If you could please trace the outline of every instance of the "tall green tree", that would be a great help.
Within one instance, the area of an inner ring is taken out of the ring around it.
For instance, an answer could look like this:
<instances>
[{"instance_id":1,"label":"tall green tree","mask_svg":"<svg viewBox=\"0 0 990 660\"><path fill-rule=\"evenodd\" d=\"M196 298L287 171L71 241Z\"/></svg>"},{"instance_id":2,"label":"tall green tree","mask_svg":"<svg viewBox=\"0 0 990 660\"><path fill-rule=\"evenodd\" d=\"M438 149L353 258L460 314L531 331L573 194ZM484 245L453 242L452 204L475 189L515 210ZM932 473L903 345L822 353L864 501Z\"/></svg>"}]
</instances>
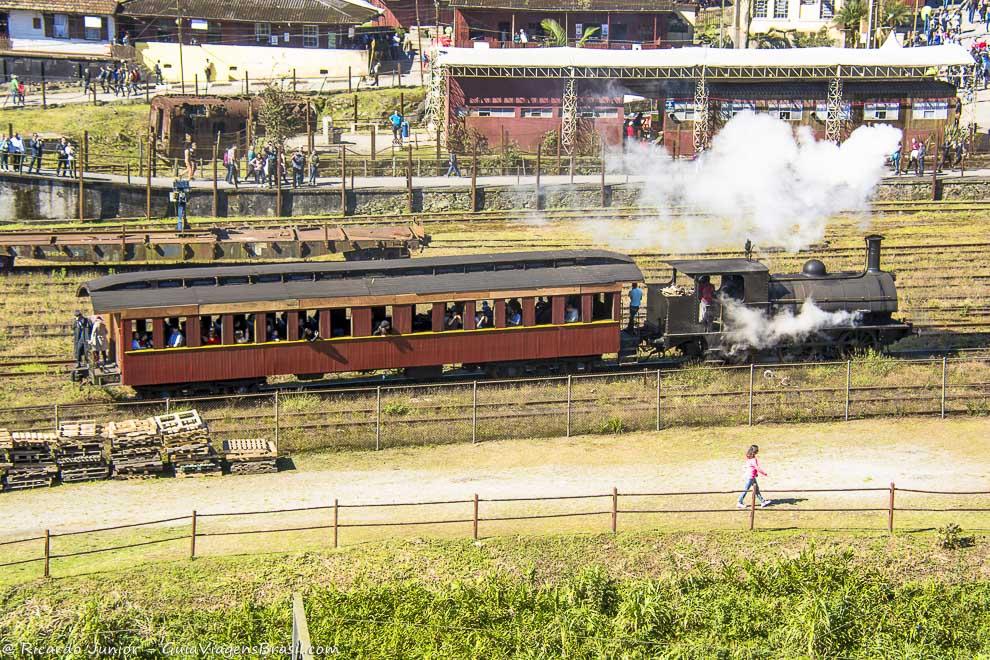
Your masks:
<instances>
[{"instance_id":1,"label":"tall green tree","mask_svg":"<svg viewBox=\"0 0 990 660\"><path fill-rule=\"evenodd\" d=\"M868 5L862 0L846 0L836 12L833 21L846 36L846 46L851 42L853 48L858 47L859 43L858 37L861 23L868 13Z\"/></svg>"},{"instance_id":2,"label":"tall green tree","mask_svg":"<svg viewBox=\"0 0 990 660\"><path fill-rule=\"evenodd\" d=\"M298 120L291 108L288 96L285 91L277 84L271 82L260 94L262 102L258 115L259 123L264 127L266 140L283 150L287 138L298 131Z\"/></svg>"},{"instance_id":3,"label":"tall green tree","mask_svg":"<svg viewBox=\"0 0 990 660\"><path fill-rule=\"evenodd\" d=\"M562 47L567 45L567 33L564 27L556 21L552 19L543 19L540 24L546 36L545 45L551 47ZM600 31L600 27L586 27L582 36L575 44L576 47L581 47L585 45L587 41Z\"/></svg>"}]
</instances>

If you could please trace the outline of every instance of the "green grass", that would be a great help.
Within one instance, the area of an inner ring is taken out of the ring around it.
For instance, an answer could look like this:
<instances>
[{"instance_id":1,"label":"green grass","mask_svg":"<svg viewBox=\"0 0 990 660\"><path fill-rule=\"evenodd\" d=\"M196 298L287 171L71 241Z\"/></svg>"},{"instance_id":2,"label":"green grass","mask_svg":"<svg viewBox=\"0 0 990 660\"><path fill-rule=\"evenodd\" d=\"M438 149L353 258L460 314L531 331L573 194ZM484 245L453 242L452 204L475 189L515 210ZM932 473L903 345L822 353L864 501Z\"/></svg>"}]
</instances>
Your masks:
<instances>
[{"instance_id":1,"label":"green grass","mask_svg":"<svg viewBox=\"0 0 990 660\"><path fill-rule=\"evenodd\" d=\"M313 644L336 646L340 657L424 657L825 658L977 657L990 651L990 590L980 567L986 559L986 537L979 537L975 547L951 551L938 549L936 534L894 536L773 533L663 534L644 532L635 534L505 538L480 543L414 540L361 546L335 552L312 552L163 562L71 578L41 580L0 588L0 643L51 644L134 646L139 657L164 657L163 644L288 644L291 592L303 592Z\"/></svg>"}]
</instances>

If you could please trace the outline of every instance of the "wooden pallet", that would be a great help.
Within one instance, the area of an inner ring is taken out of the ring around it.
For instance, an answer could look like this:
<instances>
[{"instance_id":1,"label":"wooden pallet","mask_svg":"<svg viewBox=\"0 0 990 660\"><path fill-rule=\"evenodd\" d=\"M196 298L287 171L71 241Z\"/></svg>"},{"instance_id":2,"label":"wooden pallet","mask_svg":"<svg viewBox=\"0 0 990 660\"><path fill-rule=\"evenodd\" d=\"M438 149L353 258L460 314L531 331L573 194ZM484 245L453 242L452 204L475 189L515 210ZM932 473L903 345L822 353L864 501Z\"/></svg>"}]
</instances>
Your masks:
<instances>
[{"instance_id":1,"label":"wooden pallet","mask_svg":"<svg viewBox=\"0 0 990 660\"><path fill-rule=\"evenodd\" d=\"M230 459L239 459L248 460L253 457L262 458L274 457L276 454L276 449L274 443L266 439L260 438L255 438L251 439L235 439L223 441L222 447L224 456Z\"/></svg>"},{"instance_id":2,"label":"wooden pallet","mask_svg":"<svg viewBox=\"0 0 990 660\"><path fill-rule=\"evenodd\" d=\"M110 475L110 466L104 463L68 468L63 468L60 475L62 483L70 483L95 480L106 480Z\"/></svg>"},{"instance_id":3,"label":"wooden pallet","mask_svg":"<svg viewBox=\"0 0 990 660\"><path fill-rule=\"evenodd\" d=\"M233 462L228 462L227 469L228 473L232 475L243 475L278 473L277 463L273 458L268 460L260 460Z\"/></svg>"},{"instance_id":4,"label":"wooden pallet","mask_svg":"<svg viewBox=\"0 0 990 660\"><path fill-rule=\"evenodd\" d=\"M60 438L98 438L102 435L104 430L103 425L93 420L80 420L71 422L64 422L60 424L57 433Z\"/></svg>"},{"instance_id":5,"label":"wooden pallet","mask_svg":"<svg viewBox=\"0 0 990 660\"><path fill-rule=\"evenodd\" d=\"M3 485L3 492L35 488L50 487L54 484L54 477L44 477L42 478L19 481L12 483L5 479Z\"/></svg>"},{"instance_id":6,"label":"wooden pallet","mask_svg":"<svg viewBox=\"0 0 990 660\"><path fill-rule=\"evenodd\" d=\"M11 434L8 430L4 428L0 428L0 449L7 449L12 447L12 438Z\"/></svg>"},{"instance_id":7,"label":"wooden pallet","mask_svg":"<svg viewBox=\"0 0 990 660\"><path fill-rule=\"evenodd\" d=\"M30 448L18 448L7 450L8 455L11 463L16 464L30 464L50 460L52 455L48 447L43 447L37 448L34 447Z\"/></svg>"}]
</instances>

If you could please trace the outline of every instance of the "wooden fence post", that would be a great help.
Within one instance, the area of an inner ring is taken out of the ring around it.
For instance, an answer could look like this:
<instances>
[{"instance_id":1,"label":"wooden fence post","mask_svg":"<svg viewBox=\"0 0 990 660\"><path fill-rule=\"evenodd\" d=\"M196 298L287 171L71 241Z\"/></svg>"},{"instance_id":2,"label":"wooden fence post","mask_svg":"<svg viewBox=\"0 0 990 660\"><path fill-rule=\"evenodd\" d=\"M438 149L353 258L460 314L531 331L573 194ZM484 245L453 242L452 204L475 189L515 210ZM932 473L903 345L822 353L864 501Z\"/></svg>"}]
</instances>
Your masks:
<instances>
[{"instance_id":1,"label":"wooden fence post","mask_svg":"<svg viewBox=\"0 0 990 660\"><path fill-rule=\"evenodd\" d=\"M45 72L45 61L41 59L40 66L41 89L42 103L43 109L47 109L46 79Z\"/></svg>"},{"instance_id":2,"label":"wooden fence post","mask_svg":"<svg viewBox=\"0 0 990 660\"><path fill-rule=\"evenodd\" d=\"M617 532L618 496L617 488L613 486L611 501L611 531L614 535Z\"/></svg>"},{"instance_id":3,"label":"wooden fence post","mask_svg":"<svg viewBox=\"0 0 990 660\"><path fill-rule=\"evenodd\" d=\"M943 356L942 361L942 375L941 398L940 415L943 420L946 416L947 381L947 357Z\"/></svg>"},{"instance_id":4,"label":"wooden fence post","mask_svg":"<svg viewBox=\"0 0 990 660\"><path fill-rule=\"evenodd\" d=\"M571 419L572 397L572 375L567 375L567 392L566 425L566 437L570 437L571 433Z\"/></svg>"},{"instance_id":5,"label":"wooden fence post","mask_svg":"<svg viewBox=\"0 0 990 660\"><path fill-rule=\"evenodd\" d=\"M149 131L148 146L148 164L146 176L146 220L150 221L151 217L152 195L152 175L154 150L152 141L153 137Z\"/></svg>"},{"instance_id":6,"label":"wooden fence post","mask_svg":"<svg viewBox=\"0 0 990 660\"><path fill-rule=\"evenodd\" d=\"M347 216L347 203L346 180L346 147L342 146L341 147L340 172L341 170L340 198L341 212L342 216Z\"/></svg>"},{"instance_id":7,"label":"wooden fence post","mask_svg":"<svg viewBox=\"0 0 990 660\"><path fill-rule=\"evenodd\" d=\"M333 503L332 530L332 535L333 547L334 549L338 548L338 532L339 506L338 499L335 498Z\"/></svg>"},{"instance_id":8,"label":"wooden fence post","mask_svg":"<svg viewBox=\"0 0 990 660\"><path fill-rule=\"evenodd\" d=\"M601 207L604 208L607 206L606 191L606 170L605 155L606 151L604 141L603 141L600 158L601 174L600 197Z\"/></svg>"},{"instance_id":9,"label":"wooden fence post","mask_svg":"<svg viewBox=\"0 0 990 660\"><path fill-rule=\"evenodd\" d=\"M541 205L540 195L541 181L542 143L538 144L536 164L535 181L535 208L540 211Z\"/></svg>"},{"instance_id":10,"label":"wooden fence post","mask_svg":"<svg viewBox=\"0 0 990 660\"><path fill-rule=\"evenodd\" d=\"M471 212L478 212L477 193L478 158L477 148L477 144L475 144L473 152L472 172L471 183Z\"/></svg>"},{"instance_id":11,"label":"wooden fence post","mask_svg":"<svg viewBox=\"0 0 990 660\"><path fill-rule=\"evenodd\" d=\"M845 395L844 418L845 422L849 420L850 410L851 375L851 360L847 360L845 384Z\"/></svg>"},{"instance_id":12,"label":"wooden fence post","mask_svg":"<svg viewBox=\"0 0 990 660\"><path fill-rule=\"evenodd\" d=\"M377 130L377 126L373 124L371 127L370 144L370 155L372 164L374 164L376 160L376 148Z\"/></svg>"},{"instance_id":13,"label":"wooden fence post","mask_svg":"<svg viewBox=\"0 0 990 660\"><path fill-rule=\"evenodd\" d=\"M59 404L54 404L54 420L55 432L57 433L59 428L60 422L60 417Z\"/></svg>"},{"instance_id":14,"label":"wooden fence post","mask_svg":"<svg viewBox=\"0 0 990 660\"><path fill-rule=\"evenodd\" d=\"M280 425L280 419L279 392L277 389L274 394L274 440L276 448L279 446Z\"/></svg>"},{"instance_id":15,"label":"wooden fence post","mask_svg":"<svg viewBox=\"0 0 990 660\"><path fill-rule=\"evenodd\" d=\"M83 161L85 170L89 170L90 166L90 162L89 157L90 153L89 142L89 134L88 130L84 130L83 143Z\"/></svg>"},{"instance_id":16,"label":"wooden fence post","mask_svg":"<svg viewBox=\"0 0 990 660\"><path fill-rule=\"evenodd\" d=\"M755 368L755 364L751 364L750 367L749 390L748 423L751 427L753 425L754 411L754 390Z\"/></svg>"},{"instance_id":17,"label":"wooden fence post","mask_svg":"<svg viewBox=\"0 0 990 660\"><path fill-rule=\"evenodd\" d=\"M353 121L355 124L359 121L358 110L358 99L357 95L353 95ZM356 131L356 126L354 127Z\"/></svg>"},{"instance_id":18,"label":"wooden fence post","mask_svg":"<svg viewBox=\"0 0 990 660\"><path fill-rule=\"evenodd\" d=\"M757 488L755 484L751 495L750 510L750 514L749 527L750 531L754 530L755 526L756 497L756 492Z\"/></svg>"},{"instance_id":19,"label":"wooden fence post","mask_svg":"<svg viewBox=\"0 0 990 660\"><path fill-rule=\"evenodd\" d=\"M375 447L376 451L381 450L381 428L382 424L381 401L381 386L377 386L376 391L376 440Z\"/></svg>"},{"instance_id":20,"label":"wooden fence post","mask_svg":"<svg viewBox=\"0 0 990 660\"><path fill-rule=\"evenodd\" d=\"M893 535L894 523L895 492L896 492L895 482L891 482L889 489L888 518L888 533Z\"/></svg>"},{"instance_id":21,"label":"wooden fence post","mask_svg":"<svg viewBox=\"0 0 990 660\"><path fill-rule=\"evenodd\" d=\"M347 81L348 91L350 94L353 90L352 85L352 68L350 65L348 68L348 79Z\"/></svg>"},{"instance_id":22,"label":"wooden fence post","mask_svg":"<svg viewBox=\"0 0 990 660\"><path fill-rule=\"evenodd\" d=\"M217 164L220 136L219 130L217 133L216 140L213 146L213 163L212 172L213 176L212 189L212 215L214 218L218 217L219 208L218 193L218 169Z\"/></svg>"},{"instance_id":23,"label":"wooden fence post","mask_svg":"<svg viewBox=\"0 0 990 660\"><path fill-rule=\"evenodd\" d=\"M128 162L126 165L126 176L127 184L130 185L131 183L131 164Z\"/></svg>"},{"instance_id":24,"label":"wooden fence post","mask_svg":"<svg viewBox=\"0 0 990 660\"><path fill-rule=\"evenodd\" d=\"M477 444L477 410L478 406L477 389L478 381L473 381L472 404L472 444Z\"/></svg>"},{"instance_id":25,"label":"wooden fence post","mask_svg":"<svg viewBox=\"0 0 990 660\"><path fill-rule=\"evenodd\" d=\"M478 542L479 534L479 498L477 492L473 496L473 540Z\"/></svg>"},{"instance_id":26,"label":"wooden fence post","mask_svg":"<svg viewBox=\"0 0 990 660\"><path fill-rule=\"evenodd\" d=\"M45 528L44 541L44 577L49 579L50 575L50 530Z\"/></svg>"},{"instance_id":27,"label":"wooden fence post","mask_svg":"<svg viewBox=\"0 0 990 660\"><path fill-rule=\"evenodd\" d=\"M244 75L244 93L245 95L249 95L249 74L247 70L245 70Z\"/></svg>"},{"instance_id":28,"label":"wooden fence post","mask_svg":"<svg viewBox=\"0 0 990 660\"><path fill-rule=\"evenodd\" d=\"M197 514L196 510L192 510L191 525L190 548L190 559L195 559L196 555L197 518Z\"/></svg>"},{"instance_id":29,"label":"wooden fence post","mask_svg":"<svg viewBox=\"0 0 990 660\"><path fill-rule=\"evenodd\" d=\"M659 368L656 374L657 379L656 388L656 431L660 431L662 426L661 415L661 370Z\"/></svg>"},{"instance_id":30,"label":"wooden fence post","mask_svg":"<svg viewBox=\"0 0 990 660\"><path fill-rule=\"evenodd\" d=\"M80 154L76 153L76 164L78 168L78 194L79 198L78 203L78 207L79 221L82 222L85 218L85 202L84 179L83 161L79 157Z\"/></svg>"}]
</instances>

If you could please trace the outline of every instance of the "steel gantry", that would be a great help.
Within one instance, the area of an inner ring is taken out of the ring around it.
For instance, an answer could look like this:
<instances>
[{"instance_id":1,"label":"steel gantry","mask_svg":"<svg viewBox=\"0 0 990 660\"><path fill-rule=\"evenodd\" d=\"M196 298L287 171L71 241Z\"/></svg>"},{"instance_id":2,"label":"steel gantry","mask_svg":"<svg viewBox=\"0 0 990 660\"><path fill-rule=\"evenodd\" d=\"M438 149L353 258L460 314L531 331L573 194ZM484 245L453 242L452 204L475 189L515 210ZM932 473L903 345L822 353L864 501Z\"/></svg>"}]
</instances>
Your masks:
<instances>
[{"instance_id":1,"label":"steel gantry","mask_svg":"<svg viewBox=\"0 0 990 660\"><path fill-rule=\"evenodd\" d=\"M701 74L697 79L695 87L694 106L694 123L693 140L695 153L699 153L707 149L710 143L710 105L708 84L704 69L702 69Z\"/></svg>"},{"instance_id":2,"label":"steel gantry","mask_svg":"<svg viewBox=\"0 0 990 660\"><path fill-rule=\"evenodd\" d=\"M448 83L450 71L448 66L433 66L430 73L430 82L427 106L427 124L432 132L436 134L442 147L446 145L449 111L448 107L449 101L449 94Z\"/></svg>"},{"instance_id":3,"label":"steel gantry","mask_svg":"<svg viewBox=\"0 0 990 660\"><path fill-rule=\"evenodd\" d=\"M577 130L577 105L576 82L575 78L569 76L565 81L562 99L561 128L561 147L563 152L569 156L573 153L575 147Z\"/></svg>"},{"instance_id":4,"label":"steel gantry","mask_svg":"<svg viewBox=\"0 0 990 660\"><path fill-rule=\"evenodd\" d=\"M843 82L841 77L837 75L829 80L826 105L825 141L838 144L841 140L841 129L843 120Z\"/></svg>"}]
</instances>

